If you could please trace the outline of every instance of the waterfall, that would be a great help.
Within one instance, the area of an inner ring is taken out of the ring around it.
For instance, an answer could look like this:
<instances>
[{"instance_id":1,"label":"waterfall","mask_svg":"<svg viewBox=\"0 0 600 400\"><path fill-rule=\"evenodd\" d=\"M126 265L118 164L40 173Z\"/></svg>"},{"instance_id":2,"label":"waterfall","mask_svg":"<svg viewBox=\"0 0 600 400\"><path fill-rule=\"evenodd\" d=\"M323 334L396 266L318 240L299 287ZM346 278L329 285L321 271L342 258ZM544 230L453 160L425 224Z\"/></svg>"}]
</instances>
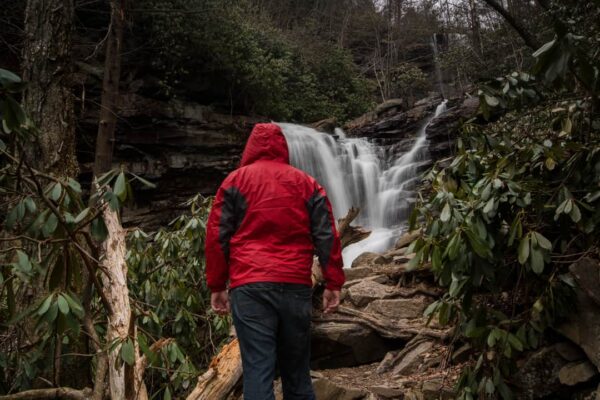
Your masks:
<instances>
[{"instance_id":1,"label":"waterfall","mask_svg":"<svg viewBox=\"0 0 600 400\"><path fill-rule=\"evenodd\" d=\"M439 49L437 39L437 35L435 32L432 36L431 45L433 53L433 59L436 76L437 82L439 89L440 93L444 99L446 98L441 68L439 64Z\"/></svg>"},{"instance_id":2,"label":"waterfall","mask_svg":"<svg viewBox=\"0 0 600 400\"><path fill-rule=\"evenodd\" d=\"M415 200L415 188L419 181L419 170L431 163L428 157L428 143L425 130L431 121L446 110L445 100L437 108L434 114L426 119L417 133L408 151L396 153L383 146L378 145L364 138L348 138L340 128L336 129L335 137L304 126L286 123L279 123L286 137L290 153L291 164L315 177L324 187L330 199L336 219L345 216L351 206L359 207L361 212L355 223L373 231L368 239L347 247L344 251L344 264L349 267L353 259L364 251L383 252L391 246L395 238L401 233Z\"/></svg>"}]
</instances>

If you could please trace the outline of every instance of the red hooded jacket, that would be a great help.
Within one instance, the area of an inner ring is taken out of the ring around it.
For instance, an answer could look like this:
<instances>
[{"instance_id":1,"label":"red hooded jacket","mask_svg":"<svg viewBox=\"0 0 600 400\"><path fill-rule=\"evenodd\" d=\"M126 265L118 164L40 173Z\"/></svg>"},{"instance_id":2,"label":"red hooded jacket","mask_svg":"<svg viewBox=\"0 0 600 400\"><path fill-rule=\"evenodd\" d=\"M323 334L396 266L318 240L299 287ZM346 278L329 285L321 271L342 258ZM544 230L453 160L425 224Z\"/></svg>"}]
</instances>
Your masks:
<instances>
[{"instance_id":1,"label":"red hooded jacket","mask_svg":"<svg viewBox=\"0 0 600 400\"><path fill-rule=\"evenodd\" d=\"M339 236L336 229L331 207L324 190L311 176L289 165L289 155L287 143L280 127L274 124L256 124L245 147L240 168L230 173L218 190L208 219L206 238L206 276L208 285L212 292L225 290L228 278L231 288L254 282L281 282L311 285L311 269L314 253L318 256L328 289L339 290L345 281Z\"/></svg>"}]
</instances>

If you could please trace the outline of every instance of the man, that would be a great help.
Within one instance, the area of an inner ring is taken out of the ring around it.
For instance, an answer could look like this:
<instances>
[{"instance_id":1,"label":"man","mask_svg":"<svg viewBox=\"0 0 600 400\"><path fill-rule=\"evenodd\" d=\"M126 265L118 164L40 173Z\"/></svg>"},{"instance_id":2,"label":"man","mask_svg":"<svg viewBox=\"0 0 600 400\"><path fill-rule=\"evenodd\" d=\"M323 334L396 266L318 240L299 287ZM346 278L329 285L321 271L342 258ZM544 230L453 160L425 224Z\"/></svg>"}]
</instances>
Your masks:
<instances>
[{"instance_id":1,"label":"man","mask_svg":"<svg viewBox=\"0 0 600 400\"><path fill-rule=\"evenodd\" d=\"M280 372L285 400L315 400L310 375L310 324L312 309L311 269L313 254L317 254L327 284L323 297L324 312L329 313L338 307L344 278L341 246L330 204L322 187L309 175L289 165L289 154L286 141L280 127L272 124L256 124L244 150L240 168L231 173L224 181L218 191L207 224L206 249L206 277L211 293L211 306L219 315L228 313L231 305L234 325L239 339L243 368L244 400L274 400L273 388L276 366ZM225 288L229 279L229 295Z\"/></svg>"}]
</instances>

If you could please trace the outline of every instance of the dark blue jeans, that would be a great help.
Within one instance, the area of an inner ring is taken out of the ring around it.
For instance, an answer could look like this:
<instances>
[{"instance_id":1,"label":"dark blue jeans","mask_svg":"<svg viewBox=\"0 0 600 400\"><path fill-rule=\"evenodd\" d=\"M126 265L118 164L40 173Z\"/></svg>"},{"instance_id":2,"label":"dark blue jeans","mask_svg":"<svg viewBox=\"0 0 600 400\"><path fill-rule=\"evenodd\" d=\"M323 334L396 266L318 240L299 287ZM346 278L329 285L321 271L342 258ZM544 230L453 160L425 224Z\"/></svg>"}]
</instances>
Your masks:
<instances>
[{"instance_id":1,"label":"dark blue jeans","mask_svg":"<svg viewBox=\"0 0 600 400\"><path fill-rule=\"evenodd\" d=\"M273 385L277 367L279 368L285 400L315 400L310 374L310 328L312 308L312 290L309 286L283 283L252 283L231 289L230 300L234 324L240 344L243 368L243 380L244 400L274 400Z\"/></svg>"}]
</instances>

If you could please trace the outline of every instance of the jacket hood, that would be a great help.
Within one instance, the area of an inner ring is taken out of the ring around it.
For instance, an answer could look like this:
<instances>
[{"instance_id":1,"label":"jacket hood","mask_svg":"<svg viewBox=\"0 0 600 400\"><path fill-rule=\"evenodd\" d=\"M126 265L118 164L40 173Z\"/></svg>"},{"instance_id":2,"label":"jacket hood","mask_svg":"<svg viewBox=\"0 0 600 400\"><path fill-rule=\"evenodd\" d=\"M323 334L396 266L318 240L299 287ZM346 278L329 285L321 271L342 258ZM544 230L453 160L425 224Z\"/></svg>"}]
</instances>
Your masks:
<instances>
[{"instance_id":1,"label":"jacket hood","mask_svg":"<svg viewBox=\"0 0 600 400\"><path fill-rule=\"evenodd\" d=\"M253 163L259 160L263 160L276 161L289 164L289 154L287 142L280 127L273 123L263 123L255 125L248 140L243 153L240 165L242 167Z\"/></svg>"}]
</instances>

